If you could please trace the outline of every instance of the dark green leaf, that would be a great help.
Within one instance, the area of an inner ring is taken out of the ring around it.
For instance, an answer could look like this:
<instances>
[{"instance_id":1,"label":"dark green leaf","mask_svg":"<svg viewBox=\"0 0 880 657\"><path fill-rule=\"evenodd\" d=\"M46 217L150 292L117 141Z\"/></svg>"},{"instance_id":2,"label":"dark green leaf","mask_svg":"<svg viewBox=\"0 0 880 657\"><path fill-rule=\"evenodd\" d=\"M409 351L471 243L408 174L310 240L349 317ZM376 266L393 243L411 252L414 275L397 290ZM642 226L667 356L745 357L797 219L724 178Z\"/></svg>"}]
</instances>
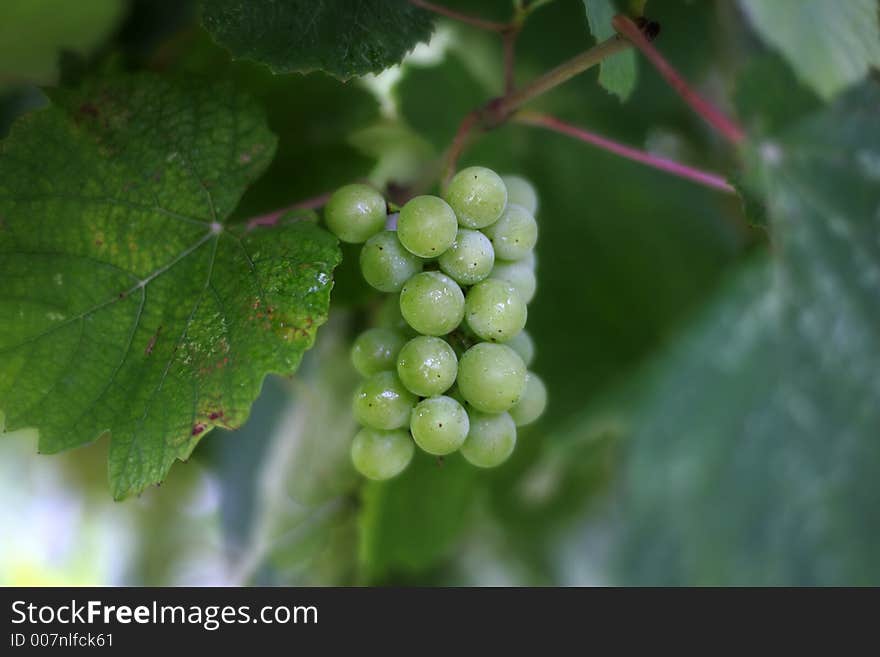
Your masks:
<instances>
[{"instance_id":1,"label":"dark green leaf","mask_svg":"<svg viewBox=\"0 0 880 657\"><path fill-rule=\"evenodd\" d=\"M10 429L32 425L40 430L40 451L57 452L110 434L110 482L115 497L124 497L162 479L176 458L185 458L212 426L237 427L245 418L267 372L292 373L327 314L332 270L339 258L335 240L309 221L249 232L223 225L247 187L269 164L276 144L259 108L228 85L205 85L194 79L171 81L147 75L94 80L77 91L55 92L53 106L20 118L0 150L0 276L5 281L0 306L0 403Z\"/></svg>"},{"instance_id":2,"label":"dark green leaf","mask_svg":"<svg viewBox=\"0 0 880 657\"><path fill-rule=\"evenodd\" d=\"M432 20L430 14L404 0L326 0L317 4L306 0L253 0L245 4L238 0L203 0L203 23L217 41L229 49L234 57L264 63L277 73L325 71L343 80L369 73L377 73L400 61L419 42L428 40L432 30Z\"/></svg>"}]
</instances>

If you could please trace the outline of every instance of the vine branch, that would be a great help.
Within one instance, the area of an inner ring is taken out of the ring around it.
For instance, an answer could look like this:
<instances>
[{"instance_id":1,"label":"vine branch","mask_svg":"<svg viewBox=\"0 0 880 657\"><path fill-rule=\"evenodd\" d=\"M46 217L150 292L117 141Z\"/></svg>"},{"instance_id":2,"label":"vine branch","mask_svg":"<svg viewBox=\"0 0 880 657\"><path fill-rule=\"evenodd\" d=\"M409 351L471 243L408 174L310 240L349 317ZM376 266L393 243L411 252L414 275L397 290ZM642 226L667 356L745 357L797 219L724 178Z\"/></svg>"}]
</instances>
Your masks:
<instances>
[{"instance_id":1,"label":"vine branch","mask_svg":"<svg viewBox=\"0 0 880 657\"><path fill-rule=\"evenodd\" d=\"M739 144L745 140L746 136L745 131L739 125L691 88L683 78L646 37L636 24L625 15L616 15L612 21L612 26L630 42L638 48L670 85L694 111L733 144Z\"/></svg>"},{"instance_id":2,"label":"vine branch","mask_svg":"<svg viewBox=\"0 0 880 657\"><path fill-rule=\"evenodd\" d=\"M426 10L486 31L503 32L511 27L511 24L491 21L453 10L444 6L423 0L409 0L410 4Z\"/></svg>"},{"instance_id":3,"label":"vine branch","mask_svg":"<svg viewBox=\"0 0 880 657\"><path fill-rule=\"evenodd\" d=\"M551 116L533 112L523 111L514 115L513 120L518 123L545 128L574 138L627 159L634 161L710 188L732 194L737 192L723 177L716 174L702 171L661 156L655 155L623 144L576 126L569 124Z\"/></svg>"},{"instance_id":4,"label":"vine branch","mask_svg":"<svg viewBox=\"0 0 880 657\"><path fill-rule=\"evenodd\" d=\"M275 225L284 214L291 212L316 209L325 206L333 192L327 192L311 198L300 201L284 208L250 218L247 223L247 230L251 230L258 226L268 226Z\"/></svg>"}]
</instances>

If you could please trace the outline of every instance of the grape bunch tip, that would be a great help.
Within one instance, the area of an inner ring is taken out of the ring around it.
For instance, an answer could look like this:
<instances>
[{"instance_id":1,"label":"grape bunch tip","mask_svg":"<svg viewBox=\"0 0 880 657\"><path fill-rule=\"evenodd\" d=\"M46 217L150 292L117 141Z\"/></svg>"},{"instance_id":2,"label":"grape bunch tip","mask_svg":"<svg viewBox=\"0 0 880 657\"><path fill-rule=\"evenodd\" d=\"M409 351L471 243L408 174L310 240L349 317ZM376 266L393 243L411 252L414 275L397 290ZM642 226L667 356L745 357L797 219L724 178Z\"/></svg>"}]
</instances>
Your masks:
<instances>
[{"instance_id":1,"label":"grape bunch tip","mask_svg":"<svg viewBox=\"0 0 880 657\"><path fill-rule=\"evenodd\" d=\"M378 191L365 184L344 185L331 196L324 210L325 225L342 241L362 245L359 264L367 284L390 297L379 314L377 325L358 335L351 349L351 361L363 379L354 396L353 414L362 427L351 445L352 464L365 478L384 481L401 473L414 457L415 447L440 458L458 450L467 461L480 468L496 467L508 459L516 445L517 429L539 419L547 403L547 389L538 375L528 369L534 357L534 342L525 328L529 305L536 291L534 250L538 236L538 196L532 184L520 176L501 176L487 167L473 166L459 171L450 181L443 198L429 195L416 196L401 207L395 222L386 222L390 206Z\"/></svg>"}]
</instances>

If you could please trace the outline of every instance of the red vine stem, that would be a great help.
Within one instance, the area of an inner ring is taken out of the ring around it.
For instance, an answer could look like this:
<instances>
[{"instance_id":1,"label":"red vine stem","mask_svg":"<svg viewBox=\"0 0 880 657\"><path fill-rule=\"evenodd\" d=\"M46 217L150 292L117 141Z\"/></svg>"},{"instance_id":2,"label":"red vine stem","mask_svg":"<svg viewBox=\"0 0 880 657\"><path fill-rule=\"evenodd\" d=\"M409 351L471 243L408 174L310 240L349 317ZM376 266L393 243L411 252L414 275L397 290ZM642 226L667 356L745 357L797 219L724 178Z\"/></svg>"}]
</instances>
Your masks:
<instances>
[{"instance_id":1,"label":"red vine stem","mask_svg":"<svg viewBox=\"0 0 880 657\"><path fill-rule=\"evenodd\" d=\"M499 32L503 32L511 27L509 24L485 20L480 18L459 12L437 4L423 0L409 0L410 4L443 16L465 23L474 27L488 31Z\"/></svg>"},{"instance_id":2,"label":"red vine stem","mask_svg":"<svg viewBox=\"0 0 880 657\"><path fill-rule=\"evenodd\" d=\"M710 173L628 146L562 121L552 116L532 112L524 111L514 115L513 120L522 124L541 127L569 136L622 157L691 181L704 186L729 193L736 193L735 189L722 177L716 174Z\"/></svg>"},{"instance_id":3,"label":"red vine stem","mask_svg":"<svg viewBox=\"0 0 880 657\"><path fill-rule=\"evenodd\" d=\"M247 230L251 230L258 226L268 226L275 225L285 213L298 211L316 209L324 206L332 195L332 191L323 194L301 201L284 208L250 218L247 223Z\"/></svg>"},{"instance_id":4,"label":"red vine stem","mask_svg":"<svg viewBox=\"0 0 880 657\"><path fill-rule=\"evenodd\" d=\"M741 126L693 90L681 76L646 37L635 23L624 15L616 15L612 21L613 28L639 49L670 85L694 111L714 128L725 138L734 144L741 144L747 136Z\"/></svg>"}]
</instances>

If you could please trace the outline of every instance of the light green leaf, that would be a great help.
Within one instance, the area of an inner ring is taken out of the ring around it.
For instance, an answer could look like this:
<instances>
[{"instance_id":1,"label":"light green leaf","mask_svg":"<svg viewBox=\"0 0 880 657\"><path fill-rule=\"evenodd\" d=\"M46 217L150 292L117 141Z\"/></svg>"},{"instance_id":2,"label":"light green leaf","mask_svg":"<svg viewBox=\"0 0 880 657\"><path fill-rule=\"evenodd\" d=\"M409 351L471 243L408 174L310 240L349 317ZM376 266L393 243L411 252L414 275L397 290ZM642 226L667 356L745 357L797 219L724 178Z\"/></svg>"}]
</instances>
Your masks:
<instances>
[{"instance_id":1,"label":"light green leaf","mask_svg":"<svg viewBox=\"0 0 880 657\"><path fill-rule=\"evenodd\" d=\"M777 259L745 273L654 371L646 399L637 414L624 481L627 523L620 563L626 582L710 584L879 584L880 572L876 558L880 545L880 432L880 242L877 238L880 207L880 131L876 120L880 91L875 83L865 83L827 111L803 121L777 140L760 144L755 158L761 160Z\"/></svg>"},{"instance_id":2,"label":"light green leaf","mask_svg":"<svg viewBox=\"0 0 880 657\"><path fill-rule=\"evenodd\" d=\"M276 73L325 71L343 80L369 73L377 73L400 61L419 42L428 40L432 31L432 19L429 13L404 0L327 0L317 3L306 0L253 0L245 4L238 0L203 0L203 23L216 40L229 49L234 57L253 60L266 64Z\"/></svg>"},{"instance_id":3,"label":"light green leaf","mask_svg":"<svg viewBox=\"0 0 880 657\"><path fill-rule=\"evenodd\" d=\"M880 66L880 27L876 0L847 0L840 2L824 0L740 0L740 5L754 28L768 45L780 52L802 80L824 98L828 99L849 86L863 79L871 67Z\"/></svg>"},{"instance_id":4,"label":"light green leaf","mask_svg":"<svg viewBox=\"0 0 880 657\"><path fill-rule=\"evenodd\" d=\"M195 79L165 80L148 74L91 81L77 91L55 92L50 108L21 117L0 149L0 277L4 282L0 304L0 404L10 430L29 425L39 429L41 452L58 452L110 434L109 475L114 496L121 498L162 480L176 458L185 458L212 426L236 427L243 422L267 372L292 373L326 317L332 270L339 258L335 239L308 221L253 232L223 224L250 183L268 167L276 145L259 107L228 85L206 85Z\"/></svg>"},{"instance_id":5,"label":"light green leaf","mask_svg":"<svg viewBox=\"0 0 880 657\"><path fill-rule=\"evenodd\" d=\"M122 16L128 4L122 0L26 0L3 0L3 18L0 22L0 89L9 84L23 83L54 84L58 75L58 57L62 49L85 54L102 41Z\"/></svg>"},{"instance_id":6,"label":"light green leaf","mask_svg":"<svg viewBox=\"0 0 880 657\"><path fill-rule=\"evenodd\" d=\"M626 101L635 88L637 72L635 52L630 49L606 59L600 64L599 82L606 89L619 97L621 101ZM584 5L590 30L598 43L616 34L611 23L616 11L611 0L584 0Z\"/></svg>"}]
</instances>

